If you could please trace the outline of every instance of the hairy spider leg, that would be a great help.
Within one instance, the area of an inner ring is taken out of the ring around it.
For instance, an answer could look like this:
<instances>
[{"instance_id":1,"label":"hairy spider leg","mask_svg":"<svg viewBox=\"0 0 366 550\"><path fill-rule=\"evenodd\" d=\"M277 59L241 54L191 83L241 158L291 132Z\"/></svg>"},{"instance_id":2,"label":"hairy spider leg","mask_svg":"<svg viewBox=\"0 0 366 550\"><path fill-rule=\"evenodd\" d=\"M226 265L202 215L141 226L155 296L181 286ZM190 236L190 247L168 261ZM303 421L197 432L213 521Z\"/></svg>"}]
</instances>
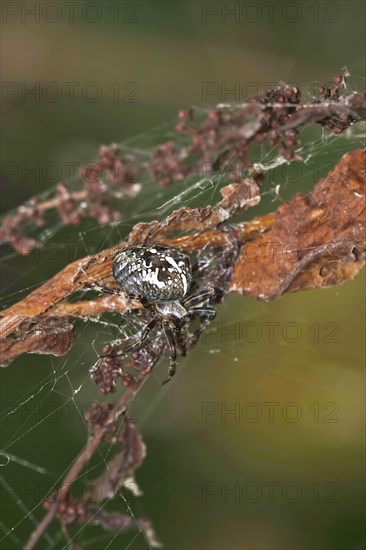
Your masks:
<instances>
[{"instance_id":1,"label":"hairy spider leg","mask_svg":"<svg viewBox=\"0 0 366 550\"><path fill-rule=\"evenodd\" d=\"M189 309L189 315L198 315L200 318L200 325L198 329L193 333L192 342L196 342L202 333L212 321L216 316L216 310L210 306L205 307L194 307Z\"/></svg>"},{"instance_id":2,"label":"hairy spider leg","mask_svg":"<svg viewBox=\"0 0 366 550\"><path fill-rule=\"evenodd\" d=\"M139 337L131 344L124 349L124 352L128 352L132 350L137 348L146 338L149 333L156 325L158 321L158 317L156 315L143 329L141 332Z\"/></svg>"},{"instance_id":3,"label":"hairy spider leg","mask_svg":"<svg viewBox=\"0 0 366 550\"><path fill-rule=\"evenodd\" d=\"M183 300L183 304L186 309L190 309L191 307L202 303L206 301L215 295L215 289L213 288L208 288L210 289L204 290L192 296L185 301Z\"/></svg>"},{"instance_id":4,"label":"hairy spider leg","mask_svg":"<svg viewBox=\"0 0 366 550\"><path fill-rule=\"evenodd\" d=\"M168 379L163 382L163 385L169 382L174 375L176 371L176 359L177 355L176 348L176 343L175 338L172 331L170 323L168 320L163 320L162 323L163 329L169 346L170 352L170 358L169 375Z\"/></svg>"},{"instance_id":5,"label":"hairy spider leg","mask_svg":"<svg viewBox=\"0 0 366 550\"><path fill-rule=\"evenodd\" d=\"M96 283L86 283L85 286L85 288L89 288L93 290L97 290L97 291L112 295L117 295L121 294L118 291L118 290L106 287L101 286Z\"/></svg>"},{"instance_id":6,"label":"hairy spider leg","mask_svg":"<svg viewBox=\"0 0 366 550\"><path fill-rule=\"evenodd\" d=\"M179 353L182 357L186 357L187 353L187 348L186 343L183 338L183 334L182 331L179 331L176 336L175 343L176 341L176 345L179 351Z\"/></svg>"}]
</instances>

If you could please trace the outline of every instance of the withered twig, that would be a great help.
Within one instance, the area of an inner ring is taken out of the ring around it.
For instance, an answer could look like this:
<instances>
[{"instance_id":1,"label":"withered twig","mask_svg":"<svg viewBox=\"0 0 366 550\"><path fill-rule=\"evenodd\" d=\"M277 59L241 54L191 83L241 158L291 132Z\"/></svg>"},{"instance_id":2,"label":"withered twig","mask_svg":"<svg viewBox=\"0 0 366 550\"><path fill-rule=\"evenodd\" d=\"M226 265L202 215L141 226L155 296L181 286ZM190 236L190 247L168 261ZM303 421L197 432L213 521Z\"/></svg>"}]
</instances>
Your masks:
<instances>
[{"instance_id":1,"label":"withered twig","mask_svg":"<svg viewBox=\"0 0 366 550\"><path fill-rule=\"evenodd\" d=\"M322 122L334 117L339 117L343 115L345 117L353 117L359 120L364 120L366 117L366 94L356 93L341 99L337 102L319 103L304 105L299 106L291 117L292 118L283 125L282 130L288 130L309 124Z\"/></svg>"},{"instance_id":2,"label":"withered twig","mask_svg":"<svg viewBox=\"0 0 366 550\"><path fill-rule=\"evenodd\" d=\"M148 377L141 374L128 388L113 407L105 424L93 435L68 471L63 481L61 488L57 492L57 496L56 501L52 503L47 513L37 527L33 532L24 547L24 550L32 550L40 539L50 523L57 515L59 505L67 496L72 485L81 471L88 462L102 441L104 435L110 424L116 422L128 405L134 398Z\"/></svg>"}]
</instances>

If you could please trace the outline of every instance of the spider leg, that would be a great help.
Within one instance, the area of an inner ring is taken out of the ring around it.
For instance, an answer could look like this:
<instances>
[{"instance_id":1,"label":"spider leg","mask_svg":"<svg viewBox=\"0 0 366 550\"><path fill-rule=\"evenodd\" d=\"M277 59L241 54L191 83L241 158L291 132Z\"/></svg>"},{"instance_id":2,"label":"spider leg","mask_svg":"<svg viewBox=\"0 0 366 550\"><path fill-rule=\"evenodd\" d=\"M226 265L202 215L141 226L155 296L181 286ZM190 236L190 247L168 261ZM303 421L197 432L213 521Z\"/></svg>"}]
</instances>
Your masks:
<instances>
[{"instance_id":1,"label":"spider leg","mask_svg":"<svg viewBox=\"0 0 366 550\"><path fill-rule=\"evenodd\" d=\"M189 309L196 305L200 304L206 301L215 295L215 290L214 288L210 288L199 292L199 293L192 296L185 301L182 302L185 308Z\"/></svg>"},{"instance_id":2,"label":"spider leg","mask_svg":"<svg viewBox=\"0 0 366 550\"><path fill-rule=\"evenodd\" d=\"M193 342L197 341L199 337L209 324L216 316L216 310L212 307L209 306L205 307L194 307L189 309L189 315L198 315L200 318L200 325L198 329L193 333Z\"/></svg>"},{"instance_id":3,"label":"spider leg","mask_svg":"<svg viewBox=\"0 0 366 550\"><path fill-rule=\"evenodd\" d=\"M200 316L201 317L207 317L209 321L211 321L215 318L216 314L216 309L210 306L203 307L197 306L199 307L195 307L189 308L188 313L191 314L196 314Z\"/></svg>"},{"instance_id":4,"label":"spider leg","mask_svg":"<svg viewBox=\"0 0 366 550\"><path fill-rule=\"evenodd\" d=\"M182 357L186 357L187 353L187 345L186 340L183 336L182 333L178 333L176 340L176 345L179 350L179 352Z\"/></svg>"},{"instance_id":5,"label":"spider leg","mask_svg":"<svg viewBox=\"0 0 366 550\"><path fill-rule=\"evenodd\" d=\"M115 289L101 286L96 283L86 283L85 286L85 288L90 288L91 290L95 290L106 294L115 295L119 294L119 292Z\"/></svg>"},{"instance_id":6,"label":"spider leg","mask_svg":"<svg viewBox=\"0 0 366 550\"><path fill-rule=\"evenodd\" d=\"M187 354L186 343L186 339L184 333L185 332L181 330L186 326L188 326L190 319L188 312L184 319L179 319L172 317L169 321L170 325L169 325L174 337L175 344L177 349L182 357L185 357Z\"/></svg>"},{"instance_id":7,"label":"spider leg","mask_svg":"<svg viewBox=\"0 0 366 550\"><path fill-rule=\"evenodd\" d=\"M138 347L146 338L149 333L156 325L158 320L158 316L155 316L143 329L141 332L139 337L131 344L124 349L124 352L128 352Z\"/></svg>"},{"instance_id":8,"label":"spider leg","mask_svg":"<svg viewBox=\"0 0 366 550\"><path fill-rule=\"evenodd\" d=\"M170 381L170 380L174 375L176 371L176 359L177 355L176 348L176 343L175 338L170 325L168 321L163 320L162 323L163 328L170 350L170 358L169 375L168 379L163 382L163 385Z\"/></svg>"}]
</instances>

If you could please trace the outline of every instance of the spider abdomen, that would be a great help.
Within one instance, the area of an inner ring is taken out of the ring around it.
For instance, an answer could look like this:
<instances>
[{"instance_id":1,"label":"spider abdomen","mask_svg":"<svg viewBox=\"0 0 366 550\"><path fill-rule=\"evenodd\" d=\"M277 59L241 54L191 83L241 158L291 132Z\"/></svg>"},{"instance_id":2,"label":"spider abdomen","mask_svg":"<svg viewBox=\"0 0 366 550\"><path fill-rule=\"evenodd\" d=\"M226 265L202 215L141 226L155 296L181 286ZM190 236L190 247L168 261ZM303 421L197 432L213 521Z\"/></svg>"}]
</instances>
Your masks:
<instances>
[{"instance_id":1,"label":"spider abdomen","mask_svg":"<svg viewBox=\"0 0 366 550\"><path fill-rule=\"evenodd\" d=\"M190 259L175 249L158 245L145 246L141 245L127 248L115 256L113 264L113 275L116 281L128 297L141 299L144 303L151 303L168 302L181 299L187 294L192 277Z\"/></svg>"}]
</instances>

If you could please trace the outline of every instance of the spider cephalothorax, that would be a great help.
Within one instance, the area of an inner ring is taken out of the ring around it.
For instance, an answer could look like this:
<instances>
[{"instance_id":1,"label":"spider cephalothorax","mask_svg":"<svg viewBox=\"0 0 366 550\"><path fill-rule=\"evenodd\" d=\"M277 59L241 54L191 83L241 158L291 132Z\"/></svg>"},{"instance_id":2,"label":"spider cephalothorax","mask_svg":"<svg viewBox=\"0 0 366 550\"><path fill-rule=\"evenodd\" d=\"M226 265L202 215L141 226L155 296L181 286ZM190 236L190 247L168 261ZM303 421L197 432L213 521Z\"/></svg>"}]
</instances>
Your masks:
<instances>
[{"instance_id":1,"label":"spider cephalothorax","mask_svg":"<svg viewBox=\"0 0 366 550\"><path fill-rule=\"evenodd\" d=\"M209 305L209 300L214 294L214 290L210 288L188 297L188 293L192 277L192 271L189 257L175 249L158 245L141 246L130 247L117 254L113 263L113 275L116 281L126 295L130 298L136 298L153 314L152 318L144 328L136 341L124 350L126 352L136 348L141 344L151 330L160 322L167 339L170 350L170 358L169 379L174 375L176 364L176 354L177 340L184 326L188 324L196 315L201 321L199 329L195 332L194 337L198 337L205 327L216 315L215 309Z\"/></svg>"}]
</instances>

